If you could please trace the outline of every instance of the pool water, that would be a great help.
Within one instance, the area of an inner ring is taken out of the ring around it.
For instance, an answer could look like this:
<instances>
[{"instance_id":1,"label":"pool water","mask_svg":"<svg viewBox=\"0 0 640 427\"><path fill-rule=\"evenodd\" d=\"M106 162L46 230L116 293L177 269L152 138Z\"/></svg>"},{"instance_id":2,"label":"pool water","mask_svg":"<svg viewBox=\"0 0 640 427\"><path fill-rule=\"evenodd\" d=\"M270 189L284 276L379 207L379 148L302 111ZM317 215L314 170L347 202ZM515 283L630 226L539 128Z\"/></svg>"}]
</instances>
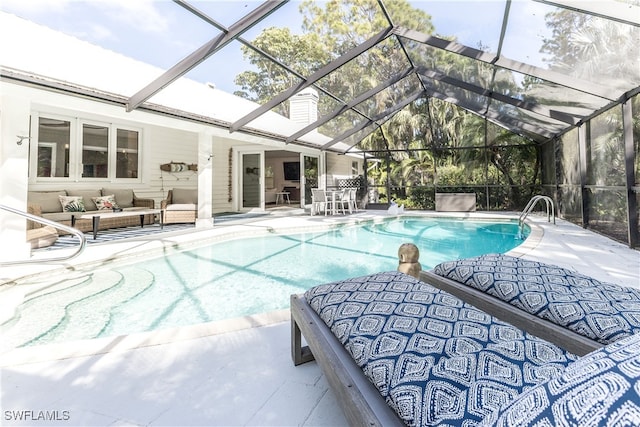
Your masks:
<instances>
[{"instance_id":1,"label":"pool water","mask_svg":"<svg viewBox=\"0 0 640 427\"><path fill-rule=\"evenodd\" d=\"M411 242L419 246L421 267L426 270L443 261L493 253L505 253L522 243L516 222L494 222L438 218L421 218L403 217L376 223L340 227L322 232L285 235L280 234L220 242L133 264L85 272L58 283L28 297L17 310L15 316L0 326L0 333L14 346L19 346L121 335L225 319L288 308L290 294L303 292L315 285L377 272L398 269L397 250L401 243Z\"/></svg>"}]
</instances>

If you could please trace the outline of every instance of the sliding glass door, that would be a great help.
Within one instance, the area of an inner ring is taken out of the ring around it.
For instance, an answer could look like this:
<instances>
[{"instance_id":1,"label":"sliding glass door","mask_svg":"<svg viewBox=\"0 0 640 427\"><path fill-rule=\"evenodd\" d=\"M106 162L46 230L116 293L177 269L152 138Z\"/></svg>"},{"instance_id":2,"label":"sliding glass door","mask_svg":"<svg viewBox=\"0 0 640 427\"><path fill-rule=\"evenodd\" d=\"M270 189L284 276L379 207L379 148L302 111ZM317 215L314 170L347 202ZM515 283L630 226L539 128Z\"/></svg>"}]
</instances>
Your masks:
<instances>
[{"instance_id":1,"label":"sliding glass door","mask_svg":"<svg viewBox=\"0 0 640 427\"><path fill-rule=\"evenodd\" d=\"M301 183L301 207L308 207L312 204L311 189L314 188L318 188L319 178L319 159L318 157L301 154L301 163L303 167Z\"/></svg>"},{"instance_id":2,"label":"sliding glass door","mask_svg":"<svg viewBox=\"0 0 640 427\"><path fill-rule=\"evenodd\" d=\"M249 210L258 208L263 209L261 194L262 194L261 184L262 158L263 153L243 153L241 159L241 195L242 195L240 208L243 210Z\"/></svg>"}]
</instances>

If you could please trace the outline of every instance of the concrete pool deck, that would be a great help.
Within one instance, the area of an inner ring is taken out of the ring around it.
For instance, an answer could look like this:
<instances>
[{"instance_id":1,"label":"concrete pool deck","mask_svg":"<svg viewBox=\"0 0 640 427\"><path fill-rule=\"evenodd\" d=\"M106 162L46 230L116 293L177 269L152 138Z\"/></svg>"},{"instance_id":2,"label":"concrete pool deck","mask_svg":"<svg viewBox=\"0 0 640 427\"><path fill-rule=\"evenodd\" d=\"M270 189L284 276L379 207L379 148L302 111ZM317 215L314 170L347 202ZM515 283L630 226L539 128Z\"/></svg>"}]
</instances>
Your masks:
<instances>
[{"instance_id":1,"label":"concrete pool deck","mask_svg":"<svg viewBox=\"0 0 640 427\"><path fill-rule=\"evenodd\" d=\"M316 362L294 367L290 357L290 329L287 310L265 315L132 336L41 346L7 351L0 354L1 425L128 426L196 425L219 426L334 426L347 424ZM530 216L530 222L537 234L516 250L525 258L559 265L606 281L640 288L640 252L562 220L555 225L547 223L546 217ZM159 236L140 241L98 245L89 248L73 263L90 263L114 256L134 256L141 251L147 253L158 245L185 244L204 233L210 237L230 235L242 236L284 228L307 229L329 223L385 216L370 212L344 217L263 217L250 222L218 225L211 230ZM2 272L3 280L34 272L33 267ZM49 270L60 266L37 266L37 272L44 275L53 274ZM471 216L487 217L508 216L508 214L478 213ZM51 417L54 421L43 421L37 417Z\"/></svg>"}]
</instances>

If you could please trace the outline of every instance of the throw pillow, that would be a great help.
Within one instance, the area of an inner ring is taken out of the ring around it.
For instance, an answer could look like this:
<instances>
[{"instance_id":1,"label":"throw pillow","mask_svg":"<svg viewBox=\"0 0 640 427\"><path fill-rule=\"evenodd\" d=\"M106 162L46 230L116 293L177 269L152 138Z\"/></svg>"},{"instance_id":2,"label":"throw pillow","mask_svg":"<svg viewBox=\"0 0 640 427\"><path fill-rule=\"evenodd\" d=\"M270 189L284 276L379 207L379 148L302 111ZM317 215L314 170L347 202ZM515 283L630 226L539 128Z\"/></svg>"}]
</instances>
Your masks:
<instances>
[{"instance_id":1,"label":"throw pillow","mask_svg":"<svg viewBox=\"0 0 640 427\"><path fill-rule=\"evenodd\" d=\"M92 199L94 197L99 197L103 195L99 189L82 190L74 189L68 189L66 195L71 196L82 197L84 205L86 211L94 211L98 209ZM112 193L105 193L108 194L114 194Z\"/></svg>"},{"instance_id":2,"label":"throw pillow","mask_svg":"<svg viewBox=\"0 0 640 427\"><path fill-rule=\"evenodd\" d=\"M134 207L134 193L132 189L105 188L102 188L101 193L104 196L113 194L118 203L119 207L123 208L127 208Z\"/></svg>"},{"instance_id":3,"label":"throw pillow","mask_svg":"<svg viewBox=\"0 0 640 427\"><path fill-rule=\"evenodd\" d=\"M118 209L119 207L117 203L114 195L109 195L98 197L94 197L92 198L97 207L98 210L107 210Z\"/></svg>"},{"instance_id":4,"label":"throw pillow","mask_svg":"<svg viewBox=\"0 0 640 427\"><path fill-rule=\"evenodd\" d=\"M85 207L83 199L81 196L59 196L59 199L62 206L62 210L65 212L86 212Z\"/></svg>"}]
</instances>

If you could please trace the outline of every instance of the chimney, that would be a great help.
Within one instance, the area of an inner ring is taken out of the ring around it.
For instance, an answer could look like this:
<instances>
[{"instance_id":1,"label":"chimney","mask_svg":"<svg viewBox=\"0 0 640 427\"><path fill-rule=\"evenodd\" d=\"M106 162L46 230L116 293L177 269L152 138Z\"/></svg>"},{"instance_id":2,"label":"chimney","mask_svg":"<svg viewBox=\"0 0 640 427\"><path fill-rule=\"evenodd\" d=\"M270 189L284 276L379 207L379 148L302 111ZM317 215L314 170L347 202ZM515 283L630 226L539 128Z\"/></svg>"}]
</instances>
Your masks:
<instances>
[{"instance_id":1,"label":"chimney","mask_svg":"<svg viewBox=\"0 0 640 427\"><path fill-rule=\"evenodd\" d=\"M315 89L308 87L294 95L290 100L290 120L303 125L307 125L316 121L317 119L317 106L319 97L318 93Z\"/></svg>"}]
</instances>

